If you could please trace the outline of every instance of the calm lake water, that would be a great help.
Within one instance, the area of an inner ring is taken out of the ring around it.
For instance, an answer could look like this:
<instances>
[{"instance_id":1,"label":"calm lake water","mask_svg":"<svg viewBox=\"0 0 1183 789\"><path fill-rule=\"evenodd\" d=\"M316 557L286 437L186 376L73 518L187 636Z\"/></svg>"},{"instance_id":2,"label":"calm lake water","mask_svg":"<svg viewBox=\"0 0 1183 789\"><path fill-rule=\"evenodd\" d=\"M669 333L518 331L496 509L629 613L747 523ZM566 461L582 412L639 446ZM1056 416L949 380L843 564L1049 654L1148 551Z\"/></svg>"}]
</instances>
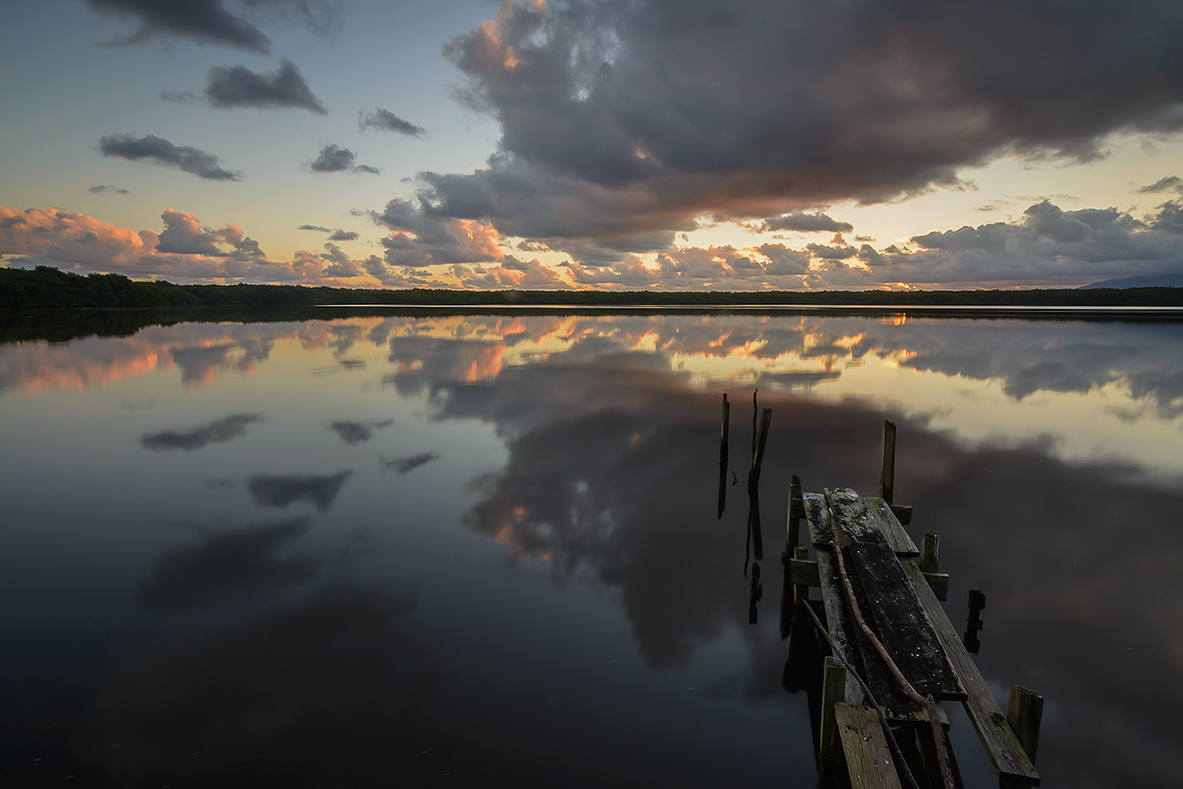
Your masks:
<instances>
[{"instance_id":1,"label":"calm lake water","mask_svg":"<svg viewBox=\"0 0 1183 789\"><path fill-rule=\"evenodd\" d=\"M1046 701L1037 765L1047 787L1183 786L1183 323L1164 319L974 319L876 314L343 315L325 308L319 318L268 322L182 322L115 337L0 345L0 535L0 785L7 787L814 786L807 702L781 685L788 644L780 638L781 555L790 475L799 473L808 492L844 486L875 494L882 420L898 423L896 502L915 507L911 534L941 533L941 570L952 574L947 613L960 629L970 588L987 594L978 664L1004 708L1011 683L1037 689ZM765 558L758 623L749 624L745 486L755 393L773 413L760 491ZM968 787L997 785L968 720L952 705L953 744ZM721 394L731 399L730 468L738 473L722 518L716 516Z\"/></svg>"}]
</instances>

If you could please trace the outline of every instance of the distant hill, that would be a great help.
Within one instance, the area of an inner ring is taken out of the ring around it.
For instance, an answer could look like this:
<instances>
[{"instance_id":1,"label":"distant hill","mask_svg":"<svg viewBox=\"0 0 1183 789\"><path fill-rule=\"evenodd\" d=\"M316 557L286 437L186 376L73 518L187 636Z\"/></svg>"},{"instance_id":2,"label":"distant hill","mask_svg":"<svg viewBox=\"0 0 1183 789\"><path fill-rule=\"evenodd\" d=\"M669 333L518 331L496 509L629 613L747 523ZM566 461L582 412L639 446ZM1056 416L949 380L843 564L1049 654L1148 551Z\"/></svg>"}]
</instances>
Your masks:
<instances>
[{"instance_id":1,"label":"distant hill","mask_svg":"<svg viewBox=\"0 0 1183 789\"><path fill-rule=\"evenodd\" d=\"M1183 287L1183 273L1162 275L1121 278L1102 281L1082 286L1078 289L1122 289L1146 287Z\"/></svg>"}]
</instances>

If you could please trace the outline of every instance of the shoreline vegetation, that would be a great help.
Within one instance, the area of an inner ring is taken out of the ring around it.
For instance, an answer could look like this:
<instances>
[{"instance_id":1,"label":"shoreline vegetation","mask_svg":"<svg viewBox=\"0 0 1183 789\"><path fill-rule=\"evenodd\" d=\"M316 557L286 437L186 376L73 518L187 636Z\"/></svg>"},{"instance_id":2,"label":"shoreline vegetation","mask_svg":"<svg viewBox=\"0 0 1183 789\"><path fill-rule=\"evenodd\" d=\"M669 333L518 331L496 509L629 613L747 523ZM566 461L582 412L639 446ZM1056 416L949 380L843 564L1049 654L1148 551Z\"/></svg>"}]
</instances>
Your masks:
<instances>
[{"instance_id":1,"label":"shoreline vegetation","mask_svg":"<svg viewBox=\"0 0 1183 789\"><path fill-rule=\"evenodd\" d=\"M285 285L181 285L160 281L134 281L120 274L74 274L45 265L30 269L0 268L0 309L92 308L109 309L176 307L253 307L340 306L539 307L659 307L800 306L910 307L923 306L964 307L1183 307L1183 288L1165 287L1005 290L827 291L661 291L527 290L484 291L440 289L359 289Z\"/></svg>"}]
</instances>

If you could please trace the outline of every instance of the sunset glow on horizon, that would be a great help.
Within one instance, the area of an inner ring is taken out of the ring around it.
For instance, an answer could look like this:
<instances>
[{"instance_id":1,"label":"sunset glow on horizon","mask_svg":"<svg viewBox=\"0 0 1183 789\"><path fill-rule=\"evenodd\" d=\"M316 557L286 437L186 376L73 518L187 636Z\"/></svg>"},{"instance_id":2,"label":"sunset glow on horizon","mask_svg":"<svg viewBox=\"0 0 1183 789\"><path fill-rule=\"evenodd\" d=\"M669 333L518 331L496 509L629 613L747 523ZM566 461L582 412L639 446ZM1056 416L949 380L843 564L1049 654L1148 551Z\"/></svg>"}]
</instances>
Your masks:
<instances>
[{"instance_id":1,"label":"sunset glow on horizon","mask_svg":"<svg viewBox=\"0 0 1183 789\"><path fill-rule=\"evenodd\" d=\"M459 0L445 4L215 0L49 0L9 8L0 43L7 80L0 93L0 266L114 273L186 284L236 282L386 288L681 290L1067 288L1125 278L1183 276L1183 88L1176 61L1183 11L1145 0L1066 8L1011 2L986 6L689 2Z\"/></svg>"}]
</instances>

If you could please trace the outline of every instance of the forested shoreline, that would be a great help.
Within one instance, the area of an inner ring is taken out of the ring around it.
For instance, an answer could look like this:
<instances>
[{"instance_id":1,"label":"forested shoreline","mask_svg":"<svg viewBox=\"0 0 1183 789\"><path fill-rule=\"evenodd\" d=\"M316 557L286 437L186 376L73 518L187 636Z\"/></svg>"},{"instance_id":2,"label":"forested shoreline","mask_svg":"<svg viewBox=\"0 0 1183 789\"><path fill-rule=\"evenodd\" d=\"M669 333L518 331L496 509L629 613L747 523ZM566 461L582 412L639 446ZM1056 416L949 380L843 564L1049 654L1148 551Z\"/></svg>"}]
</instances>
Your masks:
<instances>
[{"instance_id":1,"label":"forested shoreline","mask_svg":"<svg viewBox=\"0 0 1183 789\"><path fill-rule=\"evenodd\" d=\"M359 289L280 285L179 285L162 281L140 282L118 274L76 274L45 266L30 269L0 268L0 309L209 307L363 305L524 307L531 306L615 307L756 306L838 306L897 307L920 306L977 307L1126 307L1183 306L1183 288L1164 287L1068 289L890 291L660 291L526 290L486 291L439 289Z\"/></svg>"}]
</instances>

